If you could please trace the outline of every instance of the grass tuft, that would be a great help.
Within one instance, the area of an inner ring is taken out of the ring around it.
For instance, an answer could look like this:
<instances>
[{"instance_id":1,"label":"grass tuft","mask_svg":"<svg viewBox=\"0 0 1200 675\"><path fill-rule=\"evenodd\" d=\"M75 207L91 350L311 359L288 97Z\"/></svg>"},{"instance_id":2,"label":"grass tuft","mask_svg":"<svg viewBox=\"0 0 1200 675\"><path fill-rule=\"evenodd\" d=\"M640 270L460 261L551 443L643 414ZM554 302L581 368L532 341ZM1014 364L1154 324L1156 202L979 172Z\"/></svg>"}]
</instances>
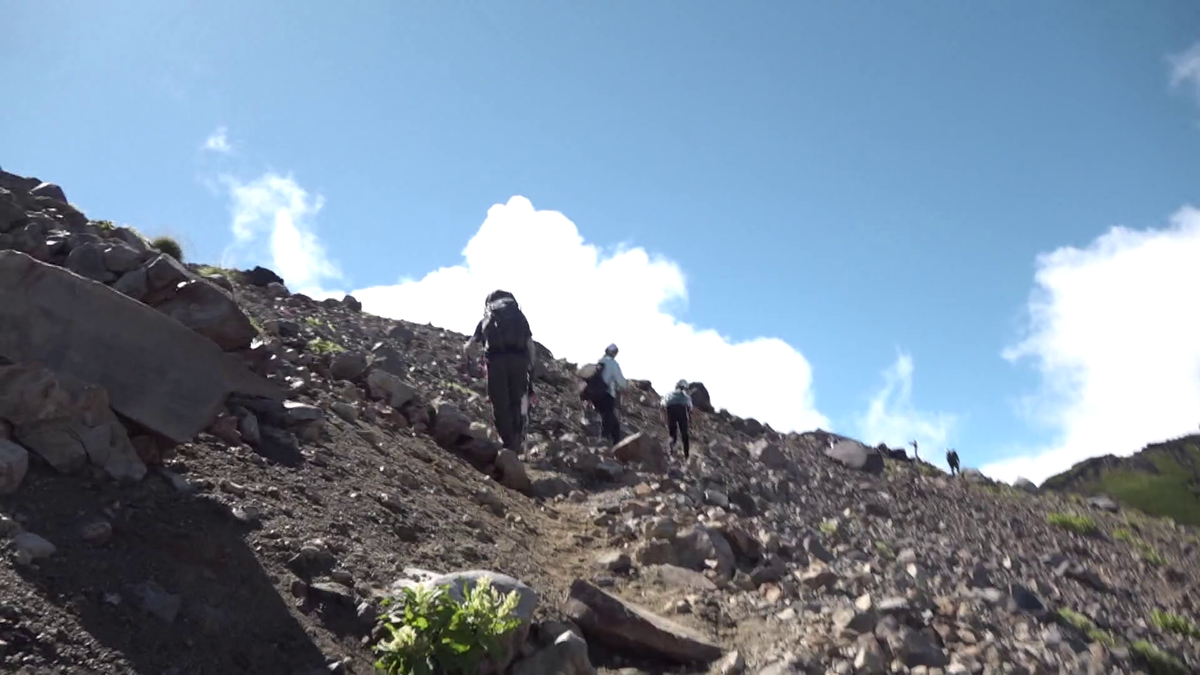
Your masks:
<instances>
[{"instance_id":1,"label":"grass tuft","mask_svg":"<svg viewBox=\"0 0 1200 675\"><path fill-rule=\"evenodd\" d=\"M1101 629L1088 617L1068 608L1060 608L1057 613L1061 620L1082 632L1089 640L1100 643L1107 647L1111 648L1116 645L1116 640L1110 633Z\"/></svg>"},{"instance_id":2,"label":"grass tuft","mask_svg":"<svg viewBox=\"0 0 1200 675\"><path fill-rule=\"evenodd\" d=\"M1054 513L1047 514L1047 522L1052 525L1074 532L1078 534L1087 536L1095 533L1098 528L1094 520L1087 516L1078 514Z\"/></svg>"},{"instance_id":3,"label":"grass tuft","mask_svg":"<svg viewBox=\"0 0 1200 675\"><path fill-rule=\"evenodd\" d=\"M183 254L182 249L178 241L171 237L165 235L156 237L149 242L151 246L157 249L161 252L174 258L179 262L183 263Z\"/></svg>"},{"instance_id":4,"label":"grass tuft","mask_svg":"<svg viewBox=\"0 0 1200 675\"><path fill-rule=\"evenodd\" d=\"M1138 640L1131 645L1131 651L1139 657L1146 665L1151 675L1188 675L1189 671L1179 660L1145 640Z\"/></svg>"},{"instance_id":5,"label":"grass tuft","mask_svg":"<svg viewBox=\"0 0 1200 675\"><path fill-rule=\"evenodd\" d=\"M1164 612L1156 609L1151 612L1151 623L1160 630L1195 639L1200 639L1200 630L1189 618L1169 612Z\"/></svg>"}]
</instances>

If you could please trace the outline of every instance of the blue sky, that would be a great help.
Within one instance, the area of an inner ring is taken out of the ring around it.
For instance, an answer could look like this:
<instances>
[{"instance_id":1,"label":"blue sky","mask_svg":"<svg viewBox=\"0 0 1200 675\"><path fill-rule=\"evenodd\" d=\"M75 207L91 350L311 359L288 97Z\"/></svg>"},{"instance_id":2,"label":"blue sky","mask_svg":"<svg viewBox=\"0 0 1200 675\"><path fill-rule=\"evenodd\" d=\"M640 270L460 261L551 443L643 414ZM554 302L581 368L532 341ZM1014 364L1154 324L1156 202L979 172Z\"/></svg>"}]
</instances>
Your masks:
<instances>
[{"instance_id":1,"label":"blue sky","mask_svg":"<svg viewBox=\"0 0 1200 675\"><path fill-rule=\"evenodd\" d=\"M0 128L0 167L59 183L87 214L179 237L192 260L275 267L296 291L356 293L373 312L469 330L487 289L507 287L523 301L538 337L558 354L581 361L618 341L627 373L665 385L680 377L707 381L717 404L787 429L820 425L873 442L921 439L928 454L952 444L967 462L1000 477L1042 478L1090 454L1128 454L1147 442L1193 430L1200 419L1200 294L1188 270L1200 254L1200 178L1200 19L1193 2L890 2L632 3L369 1L355 3L205 2L13 3L0 30L7 54L5 123Z\"/></svg>"}]
</instances>

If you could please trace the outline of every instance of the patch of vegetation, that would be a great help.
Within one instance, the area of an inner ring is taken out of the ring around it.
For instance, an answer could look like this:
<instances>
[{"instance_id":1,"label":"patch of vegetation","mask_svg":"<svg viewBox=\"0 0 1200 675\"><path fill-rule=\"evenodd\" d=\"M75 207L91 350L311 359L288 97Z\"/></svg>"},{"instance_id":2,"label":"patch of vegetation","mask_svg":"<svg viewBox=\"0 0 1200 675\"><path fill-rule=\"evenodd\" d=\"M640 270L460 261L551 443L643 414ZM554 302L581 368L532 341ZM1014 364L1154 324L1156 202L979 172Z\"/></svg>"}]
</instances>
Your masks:
<instances>
[{"instance_id":1,"label":"patch of vegetation","mask_svg":"<svg viewBox=\"0 0 1200 675\"><path fill-rule=\"evenodd\" d=\"M1186 617L1168 612L1164 612L1156 609L1151 612L1151 623L1160 630L1175 633L1182 636L1200 640L1200 629L1190 620Z\"/></svg>"},{"instance_id":2,"label":"patch of vegetation","mask_svg":"<svg viewBox=\"0 0 1200 675\"><path fill-rule=\"evenodd\" d=\"M1179 660L1145 640L1138 640L1131 645L1131 651L1139 657L1146 665L1151 675L1186 675L1190 672Z\"/></svg>"},{"instance_id":3,"label":"patch of vegetation","mask_svg":"<svg viewBox=\"0 0 1200 675\"><path fill-rule=\"evenodd\" d=\"M107 231L106 232L114 230L116 226L114 224L111 220L100 220L96 221L92 221L91 223L103 231Z\"/></svg>"},{"instance_id":4,"label":"patch of vegetation","mask_svg":"<svg viewBox=\"0 0 1200 675\"><path fill-rule=\"evenodd\" d=\"M313 316L309 316L302 319L303 323L315 329L320 328L325 328L333 331L333 326L327 321Z\"/></svg>"},{"instance_id":5,"label":"patch of vegetation","mask_svg":"<svg viewBox=\"0 0 1200 675\"><path fill-rule=\"evenodd\" d=\"M1091 619L1084 615L1067 608L1060 608L1057 613L1059 618L1066 623L1074 627L1084 634L1089 640L1100 643L1107 647L1111 648L1116 645L1116 640L1110 633L1099 628Z\"/></svg>"},{"instance_id":6,"label":"patch of vegetation","mask_svg":"<svg viewBox=\"0 0 1200 675\"><path fill-rule=\"evenodd\" d=\"M1117 528L1113 531L1112 535L1115 540L1127 542L1132 542L1136 541L1136 537L1126 528Z\"/></svg>"},{"instance_id":7,"label":"patch of vegetation","mask_svg":"<svg viewBox=\"0 0 1200 675\"><path fill-rule=\"evenodd\" d=\"M1094 534L1098 528L1094 520L1087 516L1078 514L1056 513L1051 513L1047 515L1047 522L1052 525L1071 531L1084 536Z\"/></svg>"},{"instance_id":8,"label":"patch of vegetation","mask_svg":"<svg viewBox=\"0 0 1200 675\"><path fill-rule=\"evenodd\" d=\"M220 275L232 279L236 279L239 273L235 270L209 265L204 265L197 268L196 272L201 276L211 276Z\"/></svg>"},{"instance_id":9,"label":"patch of vegetation","mask_svg":"<svg viewBox=\"0 0 1200 675\"><path fill-rule=\"evenodd\" d=\"M839 525L837 519L823 520L818 527L821 533L827 536L832 536L837 533Z\"/></svg>"},{"instance_id":10,"label":"patch of vegetation","mask_svg":"<svg viewBox=\"0 0 1200 675\"><path fill-rule=\"evenodd\" d=\"M1143 542L1138 542L1137 547L1144 560L1152 565L1161 566L1166 564L1166 559L1152 546Z\"/></svg>"},{"instance_id":11,"label":"patch of vegetation","mask_svg":"<svg viewBox=\"0 0 1200 675\"><path fill-rule=\"evenodd\" d=\"M380 622L390 636L373 648L379 656L375 667L388 675L474 674L485 656L496 662L506 657L504 641L521 623L514 613L520 598L515 590L503 596L493 588L488 580L482 579L472 587L467 588L463 603L458 603L449 594L449 587L430 589L422 587L404 589L404 597L398 600L399 607L380 616Z\"/></svg>"},{"instance_id":12,"label":"patch of vegetation","mask_svg":"<svg viewBox=\"0 0 1200 675\"><path fill-rule=\"evenodd\" d=\"M183 254L182 249L178 241L171 237L163 236L156 237L149 242L151 246L157 249L163 253L172 257L182 263L183 261Z\"/></svg>"},{"instance_id":13,"label":"patch of vegetation","mask_svg":"<svg viewBox=\"0 0 1200 675\"><path fill-rule=\"evenodd\" d=\"M1058 490L1070 490L1088 494L1106 493L1125 505L1155 516L1171 518L1180 523L1200 526L1200 497L1193 487L1200 478L1200 449L1196 435L1187 438L1148 447L1133 457L1125 459L1120 466L1096 469L1083 463L1046 481L1046 485Z\"/></svg>"},{"instance_id":14,"label":"patch of vegetation","mask_svg":"<svg viewBox=\"0 0 1200 675\"><path fill-rule=\"evenodd\" d=\"M881 540L875 540L874 546L879 555L887 560L894 559L895 555L891 547L885 542Z\"/></svg>"},{"instance_id":15,"label":"patch of vegetation","mask_svg":"<svg viewBox=\"0 0 1200 675\"><path fill-rule=\"evenodd\" d=\"M314 338L307 343L307 347L308 351L321 355L326 354L334 354L344 352L345 348L338 344L330 340L322 338Z\"/></svg>"}]
</instances>

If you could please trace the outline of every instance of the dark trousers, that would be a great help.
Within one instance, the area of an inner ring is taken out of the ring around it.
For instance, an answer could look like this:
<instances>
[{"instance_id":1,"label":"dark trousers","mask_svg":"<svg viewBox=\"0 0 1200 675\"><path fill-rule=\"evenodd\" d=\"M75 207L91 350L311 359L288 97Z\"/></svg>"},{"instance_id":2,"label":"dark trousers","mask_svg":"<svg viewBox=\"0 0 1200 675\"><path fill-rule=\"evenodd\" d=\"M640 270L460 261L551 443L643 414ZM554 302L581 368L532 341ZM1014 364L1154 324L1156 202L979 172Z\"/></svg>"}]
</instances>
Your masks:
<instances>
[{"instance_id":1,"label":"dark trousers","mask_svg":"<svg viewBox=\"0 0 1200 675\"><path fill-rule=\"evenodd\" d=\"M685 458L689 456L690 450L689 427L689 412L686 405L679 404L666 406L666 412L669 435L673 445L677 440L681 440Z\"/></svg>"},{"instance_id":2,"label":"dark trousers","mask_svg":"<svg viewBox=\"0 0 1200 675\"><path fill-rule=\"evenodd\" d=\"M613 445L619 443L622 438L622 434L618 417L616 411L616 400L614 396L607 393L594 403L597 411L601 415L603 434L610 440Z\"/></svg>"},{"instance_id":3,"label":"dark trousers","mask_svg":"<svg viewBox=\"0 0 1200 675\"><path fill-rule=\"evenodd\" d=\"M492 408L495 427L502 440L504 447L519 453L524 436L525 419L523 407L529 392L529 357L523 353L488 355L488 393Z\"/></svg>"},{"instance_id":4,"label":"dark trousers","mask_svg":"<svg viewBox=\"0 0 1200 675\"><path fill-rule=\"evenodd\" d=\"M952 462L948 464L951 471L952 476L959 474L959 466L958 462Z\"/></svg>"}]
</instances>

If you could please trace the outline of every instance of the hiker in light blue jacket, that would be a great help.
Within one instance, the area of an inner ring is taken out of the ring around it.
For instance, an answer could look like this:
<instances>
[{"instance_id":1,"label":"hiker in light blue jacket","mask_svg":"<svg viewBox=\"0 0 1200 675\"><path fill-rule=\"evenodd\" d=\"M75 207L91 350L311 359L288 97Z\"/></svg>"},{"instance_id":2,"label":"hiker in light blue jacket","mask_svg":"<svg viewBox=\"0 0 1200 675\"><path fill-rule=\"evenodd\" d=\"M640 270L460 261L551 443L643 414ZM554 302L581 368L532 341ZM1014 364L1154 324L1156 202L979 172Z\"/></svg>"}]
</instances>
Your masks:
<instances>
[{"instance_id":1,"label":"hiker in light blue jacket","mask_svg":"<svg viewBox=\"0 0 1200 675\"><path fill-rule=\"evenodd\" d=\"M613 445L619 443L623 436L617 414L618 398L619 391L627 386L627 381L622 372L620 366L615 359L619 348L614 344L610 344L605 351L605 355L597 362L603 366L600 376L607 388L606 395L601 397L594 404L601 416L604 433Z\"/></svg>"},{"instance_id":2,"label":"hiker in light blue jacket","mask_svg":"<svg viewBox=\"0 0 1200 675\"><path fill-rule=\"evenodd\" d=\"M693 405L688 389L688 384L686 380L680 380L673 391L666 395L662 400L664 420L668 427L670 438L670 447L673 452L677 440L682 440L683 450L685 459L689 457L690 449L689 428L690 416Z\"/></svg>"}]
</instances>

